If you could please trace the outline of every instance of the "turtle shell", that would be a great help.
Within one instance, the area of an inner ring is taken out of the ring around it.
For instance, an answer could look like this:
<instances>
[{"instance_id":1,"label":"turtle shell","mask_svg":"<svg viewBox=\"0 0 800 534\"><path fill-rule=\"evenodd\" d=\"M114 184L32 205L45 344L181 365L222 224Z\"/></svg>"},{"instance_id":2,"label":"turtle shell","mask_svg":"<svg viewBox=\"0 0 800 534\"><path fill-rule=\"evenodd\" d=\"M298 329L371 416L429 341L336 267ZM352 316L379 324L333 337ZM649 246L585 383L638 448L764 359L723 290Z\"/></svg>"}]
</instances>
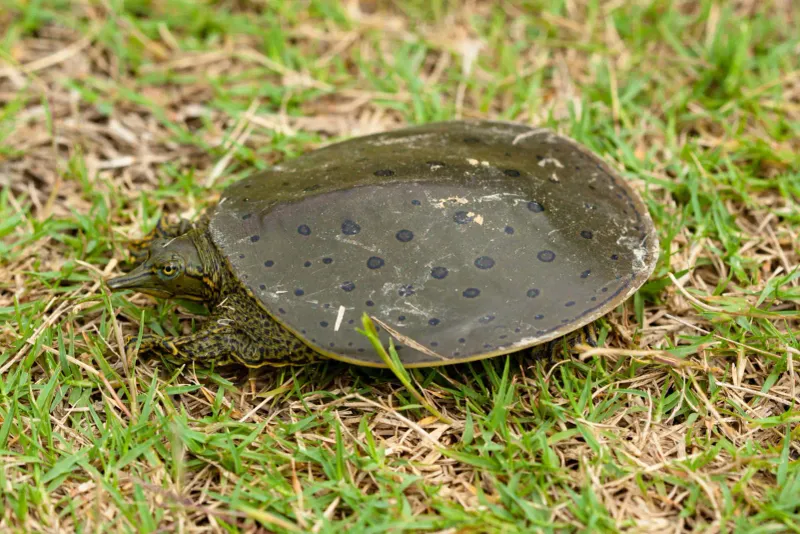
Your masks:
<instances>
[{"instance_id":1,"label":"turtle shell","mask_svg":"<svg viewBox=\"0 0 800 534\"><path fill-rule=\"evenodd\" d=\"M404 364L414 367L466 361L513 352L554 339L587 324L623 301L645 282L655 266L658 246L651 217L639 196L598 157L571 140L544 129L503 122L459 121L431 124L356 138L319 149L233 184L225 192L210 221L211 238L228 259L232 270L269 314L318 352L333 358L364 365L383 366L366 337L356 331L364 311L383 322L399 335L399 354ZM381 328L382 341L388 343L389 332Z\"/></svg>"}]
</instances>

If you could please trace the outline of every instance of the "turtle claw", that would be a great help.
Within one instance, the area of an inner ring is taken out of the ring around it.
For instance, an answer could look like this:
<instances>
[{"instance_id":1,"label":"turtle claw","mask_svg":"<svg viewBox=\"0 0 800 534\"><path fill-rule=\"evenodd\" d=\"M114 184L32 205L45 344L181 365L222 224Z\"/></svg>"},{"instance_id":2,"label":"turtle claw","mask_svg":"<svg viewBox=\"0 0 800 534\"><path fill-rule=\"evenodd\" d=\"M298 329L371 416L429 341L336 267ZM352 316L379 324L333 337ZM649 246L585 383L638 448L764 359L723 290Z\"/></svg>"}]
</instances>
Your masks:
<instances>
[{"instance_id":1,"label":"turtle claw","mask_svg":"<svg viewBox=\"0 0 800 534\"><path fill-rule=\"evenodd\" d=\"M144 334L139 342L138 335L130 335L125 337L124 342L126 353L136 352L138 349L138 353L146 353L151 351L154 346L156 346L161 338L157 336L149 334Z\"/></svg>"},{"instance_id":2,"label":"turtle claw","mask_svg":"<svg viewBox=\"0 0 800 534\"><path fill-rule=\"evenodd\" d=\"M176 365L181 365L192 359L180 351L174 340L180 338L172 338L162 337L151 334L144 334L139 342L138 336L128 336L125 340L125 345L126 353L130 354L137 351L137 355L157 356L162 358L171 364Z\"/></svg>"}]
</instances>

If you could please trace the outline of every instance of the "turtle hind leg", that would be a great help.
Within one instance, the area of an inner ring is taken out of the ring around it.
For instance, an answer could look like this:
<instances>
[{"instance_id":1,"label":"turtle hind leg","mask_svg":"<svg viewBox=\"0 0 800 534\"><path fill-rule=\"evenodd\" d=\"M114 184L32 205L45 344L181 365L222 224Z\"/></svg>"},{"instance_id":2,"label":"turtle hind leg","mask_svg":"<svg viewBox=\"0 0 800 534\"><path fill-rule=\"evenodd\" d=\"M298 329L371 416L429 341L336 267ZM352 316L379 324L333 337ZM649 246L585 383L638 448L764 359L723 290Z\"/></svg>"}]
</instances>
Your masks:
<instances>
[{"instance_id":1,"label":"turtle hind leg","mask_svg":"<svg viewBox=\"0 0 800 534\"><path fill-rule=\"evenodd\" d=\"M162 216L158 221L154 229L142 238L130 241L127 245L129 260L134 266L139 264L146 260L151 246L154 241L161 239L170 239L181 236L194 227L190 220L181 219L176 223L167 223Z\"/></svg>"},{"instance_id":2,"label":"turtle hind leg","mask_svg":"<svg viewBox=\"0 0 800 534\"><path fill-rule=\"evenodd\" d=\"M573 356L580 355L577 345L587 345L593 347L597 347L597 331L593 322L584 326L579 329L564 336L550 341L533 349L534 356L540 358L558 359L566 353Z\"/></svg>"}]
</instances>

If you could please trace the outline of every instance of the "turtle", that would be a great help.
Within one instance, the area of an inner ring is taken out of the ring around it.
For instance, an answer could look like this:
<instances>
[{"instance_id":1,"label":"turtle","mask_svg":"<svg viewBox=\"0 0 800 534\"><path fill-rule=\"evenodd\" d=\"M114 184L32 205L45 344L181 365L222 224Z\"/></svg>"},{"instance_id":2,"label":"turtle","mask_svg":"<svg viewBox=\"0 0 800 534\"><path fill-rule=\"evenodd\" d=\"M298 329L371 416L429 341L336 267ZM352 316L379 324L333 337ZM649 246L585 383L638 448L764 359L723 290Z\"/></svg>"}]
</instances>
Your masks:
<instances>
[{"instance_id":1,"label":"turtle","mask_svg":"<svg viewBox=\"0 0 800 534\"><path fill-rule=\"evenodd\" d=\"M545 128L492 120L455 120L405 127L333 143L239 180L222 191L219 201L195 222L159 223L151 233L129 245L134 269L106 282L111 291L131 289L157 297L187 299L206 303L210 316L193 333L168 338L145 333L138 350L159 355L172 362L217 365L237 363L248 367L300 365L328 358L365 366L381 367L385 364L358 328L364 313L377 320L382 343L394 337L398 356L405 367L444 365L503 355L572 338L634 293L652 275L659 247L652 218L638 193L602 159L572 139Z\"/></svg>"}]
</instances>

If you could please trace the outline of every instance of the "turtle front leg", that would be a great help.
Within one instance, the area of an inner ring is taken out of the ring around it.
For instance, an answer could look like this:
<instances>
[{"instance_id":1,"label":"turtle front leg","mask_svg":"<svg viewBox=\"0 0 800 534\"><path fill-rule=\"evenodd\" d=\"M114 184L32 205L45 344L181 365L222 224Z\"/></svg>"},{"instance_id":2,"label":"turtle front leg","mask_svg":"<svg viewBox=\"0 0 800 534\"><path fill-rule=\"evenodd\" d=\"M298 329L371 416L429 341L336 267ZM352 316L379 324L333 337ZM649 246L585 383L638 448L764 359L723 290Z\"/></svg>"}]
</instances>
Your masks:
<instances>
[{"instance_id":1,"label":"turtle front leg","mask_svg":"<svg viewBox=\"0 0 800 534\"><path fill-rule=\"evenodd\" d=\"M198 331L185 336L163 337L150 334L143 336L139 349L140 354L158 355L173 364L180 365L191 362L196 362L203 367L218 366L236 363L252 368L267 366L301 365L316 359L315 352L298 340L289 341L266 338L255 339L246 331L232 324L231 320L224 317L212 316ZM134 350L137 341L136 337L130 337L126 343L126 350Z\"/></svg>"},{"instance_id":2,"label":"turtle front leg","mask_svg":"<svg viewBox=\"0 0 800 534\"><path fill-rule=\"evenodd\" d=\"M142 238L131 241L127 244L128 251L131 262L134 266L139 264L146 260L149 252L150 247L155 240L162 239L169 239L181 236L192 229L193 225L190 220L181 219L176 223L166 223L163 216L158 221L154 229Z\"/></svg>"}]
</instances>

